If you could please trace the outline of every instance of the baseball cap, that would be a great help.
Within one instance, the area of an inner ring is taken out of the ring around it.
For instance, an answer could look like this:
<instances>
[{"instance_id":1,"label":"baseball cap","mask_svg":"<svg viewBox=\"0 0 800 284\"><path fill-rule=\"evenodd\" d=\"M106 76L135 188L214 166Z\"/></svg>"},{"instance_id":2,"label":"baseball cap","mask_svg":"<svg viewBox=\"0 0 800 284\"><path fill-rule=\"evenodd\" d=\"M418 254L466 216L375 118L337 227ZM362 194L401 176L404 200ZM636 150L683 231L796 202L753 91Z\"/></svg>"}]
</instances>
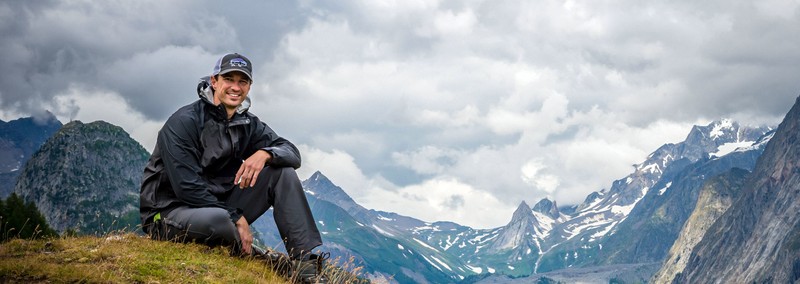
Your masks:
<instances>
[{"instance_id":1,"label":"baseball cap","mask_svg":"<svg viewBox=\"0 0 800 284\"><path fill-rule=\"evenodd\" d=\"M220 58L215 64L214 69L212 76L224 74L234 71L238 71L244 73L252 82L252 66L251 61L244 56L240 54L236 53L229 53Z\"/></svg>"}]
</instances>

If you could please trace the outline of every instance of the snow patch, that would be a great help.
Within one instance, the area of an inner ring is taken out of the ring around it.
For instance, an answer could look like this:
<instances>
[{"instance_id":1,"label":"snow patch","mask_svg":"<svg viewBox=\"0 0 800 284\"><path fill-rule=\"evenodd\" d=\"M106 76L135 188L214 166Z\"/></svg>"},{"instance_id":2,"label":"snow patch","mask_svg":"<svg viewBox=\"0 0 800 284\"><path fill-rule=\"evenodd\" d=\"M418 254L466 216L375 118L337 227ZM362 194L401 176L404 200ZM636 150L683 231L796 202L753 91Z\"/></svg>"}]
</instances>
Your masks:
<instances>
[{"instance_id":1,"label":"snow patch","mask_svg":"<svg viewBox=\"0 0 800 284\"><path fill-rule=\"evenodd\" d=\"M481 274L483 271L483 269L479 267L474 267L469 265L465 265L466 267L472 271L477 274Z\"/></svg>"},{"instance_id":2,"label":"snow patch","mask_svg":"<svg viewBox=\"0 0 800 284\"><path fill-rule=\"evenodd\" d=\"M719 146L716 153L712 153L710 154L712 158L717 157L721 157L733 152L740 148L745 148L745 149L753 145L754 141L744 141L742 142L736 142L726 143L722 145Z\"/></svg>"},{"instance_id":3,"label":"snow patch","mask_svg":"<svg viewBox=\"0 0 800 284\"><path fill-rule=\"evenodd\" d=\"M658 195L660 196L664 194L669 187L671 187L672 183L673 182L670 182L666 184L664 188L660 189Z\"/></svg>"},{"instance_id":4,"label":"snow patch","mask_svg":"<svg viewBox=\"0 0 800 284\"><path fill-rule=\"evenodd\" d=\"M411 238L415 241L421 245L425 247L438 252L439 251L435 248L429 245L422 241L415 238Z\"/></svg>"},{"instance_id":5,"label":"snow patch","mask_svg":"<svg viewBox=\"0 0 800 284\"><path fill-rule=\"evenodd\" d=\"M384 221L395 221L395 219L382 216L383 215L378 215L378 219Z\"/></svg>"},{"instance_id":6,"label":"snow patch","mask_svg":"<svg viewBox=\"0 0 800 284\"><path fill-rule=\"evenodd\" d=\"M433 266L440 271L443 271L443 269L437 265L435 264L437 263L435 263L429 259L424 255L419 255L424 259Z\"/></svg>"},{"instance_id":7,"label":"snow patch","mask_svg":"<svg viewBox=\"0 0 800 284\"><path fill-rule=\"evenodd\" d=\"M619 206L617 205L611 206L611 212L617 215L627 216L635 206L636 204L637 203L632 203L632 204L624 206Z\"/></svg>"},{"instance_id":8,"label":"snow patch","mask_svg":"<svg viewBox=\"0 0 800 284\"><path fill-rule=\"evenodd\" d=\"M394 237L394 235L390 233L385 231L374 224L372 226L373 230L374 229L380 233L384 235Z\"/></svg>"},{"instance_id":9,"label":"snow patch","mask_svg":"<svg viewBox=\"0 0 800 284\"><path fill-rule=\"evenodd\" d=\"M659 165L655 163L653 163L646 166L641 169L643 172L647 172L655 174L658 174L662 173L662 172ZM627 183L630 184L630 182Z\"/></svg>"},{"instance_id":10,"label":"snow patch","mask_svg":"<svg viewBox=\"0 0 800 284\"><path fill-rule=\"evenodd\" d=\"M445 267L447 269L451 271L454 271L450 268L451 267L436 257L434 256L429 256L432 258L441 265Z\"/></svg>"},{"instance_id":11,"label":"snow patch","mask_svg":"<svg viewBox=\"0 0 800 284\"><path fill-rule=\"evenodd\" d=\"M720 136L724 135L724 130L728 130L732 128L733 126L732 122L728 119L723 119L719 124L715 125L711 132L710 131L710 136L715 139L720 137Z\"/></svg>"}]
</instances>

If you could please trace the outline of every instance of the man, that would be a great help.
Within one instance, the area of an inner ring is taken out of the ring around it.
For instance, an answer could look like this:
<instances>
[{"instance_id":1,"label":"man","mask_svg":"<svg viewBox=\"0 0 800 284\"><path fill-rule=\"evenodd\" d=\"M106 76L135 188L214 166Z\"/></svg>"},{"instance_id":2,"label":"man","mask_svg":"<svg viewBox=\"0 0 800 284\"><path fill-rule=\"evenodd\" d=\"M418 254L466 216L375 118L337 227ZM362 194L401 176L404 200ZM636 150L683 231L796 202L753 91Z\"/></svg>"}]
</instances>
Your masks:
<instances>
[{"instance_id":1,"label":"man","mask_svg":"<svg viewBox=\"0 0 800 284\"><path fill-rule=\"evenodd\" d=\"M295 169L300 167L300 154L295 145L278 135L268 126L247 110L250 104L248 95L252 82L252 63L244 56L234 53L225 55L216 62L211 76L201 79L197 89L200 99L177 110L166 122L158 134L156 145L145 169L140 194L140 212L144 231L153 238L177 241L195 241L213 246L220 245L230 246L233 252L249 255L253 254L253 236L248 225L273 206L275 221L298 278L310 282L323 280L319 276L323 258L310 252L316 247L323 244Z\"/></svg>"}]
</instances>

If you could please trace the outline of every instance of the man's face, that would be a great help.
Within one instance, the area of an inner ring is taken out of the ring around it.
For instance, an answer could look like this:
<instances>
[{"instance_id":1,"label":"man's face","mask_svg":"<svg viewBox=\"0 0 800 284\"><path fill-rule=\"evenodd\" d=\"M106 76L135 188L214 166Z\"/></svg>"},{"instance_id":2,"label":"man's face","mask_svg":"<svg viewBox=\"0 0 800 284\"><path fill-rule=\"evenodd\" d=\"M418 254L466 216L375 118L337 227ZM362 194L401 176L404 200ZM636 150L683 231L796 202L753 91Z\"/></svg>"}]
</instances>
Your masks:
<instances>
[{"instance_id":1,"label":"man's face","mask_svg":"<svg viewBox=\"0 0 800 284\"><path fill-rule=\"evenodd\" d=\"M250 89L251 83L246 75L237 71L215 76L211 78L211 83L214 89L214 104L217 105L222 104L227 109L236 109L246 98Z\"/></svg>"}]
</instances>

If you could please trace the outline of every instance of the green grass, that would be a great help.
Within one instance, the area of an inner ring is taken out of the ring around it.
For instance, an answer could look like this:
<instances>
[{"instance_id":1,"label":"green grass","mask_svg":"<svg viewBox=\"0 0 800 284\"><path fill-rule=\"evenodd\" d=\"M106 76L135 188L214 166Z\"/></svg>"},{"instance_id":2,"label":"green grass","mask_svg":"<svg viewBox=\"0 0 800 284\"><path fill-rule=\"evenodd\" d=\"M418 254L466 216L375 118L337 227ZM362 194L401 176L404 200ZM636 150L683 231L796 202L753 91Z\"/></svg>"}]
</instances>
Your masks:
<instances>
[{"instance_id":1,"label":"green grass","mask_svg":"<svg viewBox=\"0 0 800 284\"><path fill-rule=\"evenodd\" d=\"M0 283L164 283L290 283L273 271L270 266L257 259L231 257L225 248L212 248L196 244L185 244L157 241L130 233L116 235L67 237L39 240L28 240L16 239L0 244Z\"/></svg>"}]
</instances>

